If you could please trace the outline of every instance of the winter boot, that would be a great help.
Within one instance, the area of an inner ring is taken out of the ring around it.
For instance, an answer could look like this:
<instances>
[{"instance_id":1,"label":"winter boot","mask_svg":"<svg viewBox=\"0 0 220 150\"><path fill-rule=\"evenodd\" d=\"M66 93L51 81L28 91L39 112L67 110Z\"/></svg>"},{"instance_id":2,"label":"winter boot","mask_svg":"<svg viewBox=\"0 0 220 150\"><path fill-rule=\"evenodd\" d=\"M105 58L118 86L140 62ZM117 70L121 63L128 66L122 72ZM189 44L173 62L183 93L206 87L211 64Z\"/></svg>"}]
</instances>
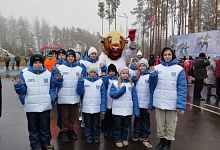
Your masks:
<instances>
[{"instance_id":1,"label":"winter boot","mask_svg":"<svg viewBox=\"0 0 220 150\"><path fill-rule=\"evenodd\" d=\"M73 130L69 130L69 136L70 136L72 140L77 140L78 138L78 137Z\"/></svg>"},{"instance_id":2,"label":"winter boot","mask_svg":"<svg viewBox=\"0 0 220 150\"><path fill-rule=\"evenodd\" d=\"M110 134L110 128L106 128L104 133L104 137L107 138L109 138Z\"/></svg>"},{"instance_id":3,"label":"winter boot","mask_svg":"<svg viewBox=\"0 0 220 150\"><path fill-rule=\"evenodd\" d=\"M164 138L160 138L160 143L157 145L155 150L164 150L161 148L163 148L165 140Z\"/></svg>"},{"instance_id":4,"label":"winter boot","mask_svg":"<svg viewBox=\"0 0 220 150\"><path fill-rule=\"evenodd\" d=\"M169 140L165 139L164 145L162 150L171 150L170 146L171 144L171 140Z\"/></svg>"},{"instance_id":5,"label":"winter boot","mask_svg":"<svg viewBox=\"0 0 220 150\"><path fill-rule=\"evenodd\" d=\"M64 143L68 143L69 141L68 131L63 131L62 134L62 140Z\"/></svg>"},{"instance_id":6,"label":"winter boot","mask_svg":"<svg viewBox=\"0 0 220 150\"><path fill-rule=\"evenodd\" d=\"M54 150L54 146L51 144L47 145L44 149L45 150Z\"/></svg>"}]
</instances>

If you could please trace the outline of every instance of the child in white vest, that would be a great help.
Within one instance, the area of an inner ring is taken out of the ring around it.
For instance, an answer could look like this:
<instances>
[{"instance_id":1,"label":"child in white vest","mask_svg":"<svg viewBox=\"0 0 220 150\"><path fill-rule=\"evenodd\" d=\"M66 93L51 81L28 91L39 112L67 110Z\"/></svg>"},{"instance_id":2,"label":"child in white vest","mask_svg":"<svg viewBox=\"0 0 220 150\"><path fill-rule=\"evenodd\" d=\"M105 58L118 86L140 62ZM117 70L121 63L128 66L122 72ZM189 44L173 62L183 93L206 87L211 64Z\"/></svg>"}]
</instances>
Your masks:
<instances>
[{"instance_id":1,"label":"child in white vest","mask_svg":"<svg viewBox=\"0 0 220 150\"><path fill-rule=\"evenodd\" d=\"M53 150L54 146L50 144L51 137L50 124L50 111L52 108L51 101L54 102L56 93L56 90L54 84L54 78L49 71L45 68L43 59L42 55L38 54L34 54L30 59L30 64L26 70L21 72L19 76L14 76L13 81L15 90L19 96L20 101L24 106L24 110L26 113L28 123L28 127L29 135L30 145L32 149L42 149Z\"/></svg>"},{"instance_id":2,"label":"child in white vest","mask_svg":"<svg viewBox=\"0 0 220 150\"><path fill-rule=\"evenodd\" d=\"M107 91L107 108L104 119L105 130L104 137L107 138L110 136L111 132L112 130L113 132L113 123L114 119L112 113L112 99L109 94L110 94L110 90L112 83L118 79L116 66L114 64L110 64L108 67L108 74L103 76L103 80L105 87Z\"/></svg>"},{"instance_id":3,"label":"child in white vest","mask_svg":"<svg viewBox=\"0 0 220 150\"><path fill-rule=\"evenodd\" d=\"M86 76L88 71L87 71L90 65L95 65L100 68L98 70L98 75L101 76L102 74L102 72L106 72L106 66L105 66L102 64L98 64L98 50L97 52L96 48L92 47L88 50L88 57L85 57L84 61L80 62L80 65L83 69L83 74L84 78Z\"/></svg>"},{"instance_id":4,"label":"child in white vest","mask_svg":"<svg viewBox=\"0 0 220 150\"><path fill-rule=\"evenodd\" d=\"M102 80L97 76L98 71L98 67L94 65L90 65L87 71L88 71L88 75L84 79L80 77L78 80L77 88L76 90L79 95L83 95L83 99L82 110L84 118L84 130L86 143L91 144L92 142L97 143L99 143L100 131L100 112L105 115L106 109L106 101L107 97L106 94L106 90Z\"/></svg>"},{"instance_id":5,"label":"child in white vest","mask_svg":"<svg viewBox=\"0 0 220 150\"><path fill-rule=\"evenodd\" d=\"M60 65L56 68L58 73L56 75L57 80L58 78L56 85L59 89L58 90L58 99L57 101L60 106L62 117L62 141L65 142L69 142L70 139L77 140L78 137L74 131L74 127L75 119L77 114L77 110L78 104L80 100L80 96L76 93L76 89L78 78L78 77L82 72L82 68L78 66L79 65L75 62L76 56L75 51L71 49L67 51L66 56L66 62L62 65Z\"/></svg>"},{"instance_id":6,"label":"child in white vest","mask_svg":"<svg viewBox=\"0 0 220 150\"><path fill-rule=\"evenodd\" d=\"M125 67L120 67L118 70L119 76L118 81L113 82L113 83L110 90L110 96L113 100L112 109L112 113L114 116L114 140L116 144L117 148L118 147L128 146L128 127L130 118L134 109L134 115L139 117L140 113L138 104L138 100L135 86L133 84L131 79L129 75L129 71L128 67L124 66Z\"/></svg>"},{"instance_id":7,"label":"child in white vest","mask_svg":"<svg viewBox=\"0 0 220 150\"><path fill-rule=\"evenodd\" d=\"M140 111L140 117L135 117L134 122L133 139L131 140L136 141L140 140L145 146L149 148L153 146L148 142L148 138L150 134L150 113L153 108L152 107L152 102L150 105L150 97L152 94L152 90L150 90L152 85L151 83L153 79L154 80L157 81L158 74L154 71L155 72L150 72L148 61L144 58L142 58L139 62L139 69L136 74L138 76L134 76L131 78L137 78L138 81L135 83L137 92L138 100Z\"/></svg>"}]
</instances>

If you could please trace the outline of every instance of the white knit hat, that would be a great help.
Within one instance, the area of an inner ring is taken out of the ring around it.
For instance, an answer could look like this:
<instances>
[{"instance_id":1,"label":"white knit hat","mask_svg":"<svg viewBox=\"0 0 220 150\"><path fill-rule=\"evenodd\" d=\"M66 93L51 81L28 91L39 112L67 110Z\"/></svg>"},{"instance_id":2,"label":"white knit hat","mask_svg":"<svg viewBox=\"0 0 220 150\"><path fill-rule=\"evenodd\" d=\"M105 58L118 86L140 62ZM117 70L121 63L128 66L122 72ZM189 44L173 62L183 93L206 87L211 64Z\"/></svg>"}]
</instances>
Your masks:
<instances>
[{"instance_id":1,"label":"white knit hat","mask_svg":"<svg viewBox=\"0 0 220 150\"><path fill-rule=\"evenodd\" d=\"M98 53L96 49L97 48L91 47L88 51L88 55L89 57L91 53L96 53L97 54Z\"/></svg>"},{"instance_id":2,"label":"white knit hat","mask_svg":"<svg viewBox=\"0 0 220 150\"><path fill-rule=\"evenodd\" d=\"M140 50L137 52L137 56L142 56L143 55L141 51Z\"/></svg>"},{"instance_id":3,"label":"white knit hat","mask_svg":"<svg viewBox=\"0 0 220 150\"><path fill-rule=\"evenodd\" d=\"M120 66L118 69L119 76L123 70L128 70L129 72L129 68L126 66Z\"/></svg>"},{"instance_id":4,"label":"white knit hat","mask_svg":"<svg viewBox=\"0 0 220 150\"><path fill-rule=\"evenodd\" d=\"M77 52L76 54L76 58L79 59L81 58L79 54Z\"/></svg>"},{"instance_id":5,"label":"white knit hat","mask_svg":"<svg viewBox=\"0 0 220 150\"><path fill-rule=\"evenodd\" d=\"M147 68L149 67L148 60L144 58L142 58L139 62L139 66L140 64L144 64L148 67Z\"/></svg>"},{"instance_id":6,"label":"white knit hat","mask_svg":"<svg viewBox=\"0 0 220 150\"><path fill-rule=\"evenodd\" d=\"M94 72L98 73L98 67L95 65L90 65L87 70L88 74L89 73L92 71L96 71Z\"/></svg>"}]
</instances>

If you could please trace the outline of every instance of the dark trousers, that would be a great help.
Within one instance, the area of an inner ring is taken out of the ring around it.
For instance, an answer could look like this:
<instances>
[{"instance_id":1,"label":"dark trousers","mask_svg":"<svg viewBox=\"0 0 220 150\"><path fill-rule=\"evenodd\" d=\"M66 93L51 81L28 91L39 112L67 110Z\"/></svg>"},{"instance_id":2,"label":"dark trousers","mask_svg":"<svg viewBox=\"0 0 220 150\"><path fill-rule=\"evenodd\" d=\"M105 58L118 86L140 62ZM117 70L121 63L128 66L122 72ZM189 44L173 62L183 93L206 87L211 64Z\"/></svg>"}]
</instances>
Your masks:
<instances>
[{"instance_id":1,"label":"dark trousers","mask_svg":"<svg viewBox=\"0 0 220 150\"><path fill-rule=\"evenodd\" d=\"M76 116L77 112L78 104L60 104L60 106L62 117L62 131L64 131L73 130Z\"/></svg>"},{"instance_id":2,"label":"dark trousers","mask_svg":"<svg viewBox=\"0 0 220 150\"><path fill-rule=\"evenodd\" d=\"M20 61L16 61L16 65L19 69L20 63Z\"/></svg>"},{"instance_id":3,"label":"dark trousers","mask_svg":"<svg viewBox=\"0 0 220 150\"><path fill-rule=\"evenodd\" d=\"M220 96L220 78L217 77L216 80L216 95L219 96Z\"/></svg>"},{"instance_id":4,"label":"dark trousers","mask_svg":"<svg viewBox=\"0 0 220 150\"><path fill-rule=\"evenodd\" d=\"M195 79L194 88L194 98L201 98L201 92L203 88L203 85L204 79Z\"/></svg>"},{"instance_id":5,"label":"dark trousers","mask_svg":"<svg viewBox=\"0 0 220 150\"><path fill-rule=\"evenodd\" d=\"M128 116L124 116L114 115L114 141L117 143L124 142L122 141L127 141L128 139L128 129L129 121L131 116L130 115Z\"/></svg>"},{"instance_id":6,"label":"dark trousers","mask_svg":"<svg viewBox=\"0 0 220 150\"><path fill-rule=\"evenodd\" d=\"M148 111L148 109L140 108L140 117L135 117L134 122L134 128L133 135L135 139L140 138L147 139L149 136L151 132L150 131L150 113L146 112Z\"/></svg>"},{"instance_id":7,"label":"dark trousers","mask_svg":"<svg viewBox=\"0 0 220 150\"><path fill-rule=\"evenodd\" d=\"M85 113L83 111L84 121L84 126L85 138L86 140L99 139L100 135L100 113L93 113L95 114Z\"/></svg>"},{"instance_id":8,"label":"dark trousers","mask_svg":"<svg viewBox=\"0 0 220 150\"><path fill-rule=\"evenodd\" d=\"M61 131L62 127L62 116L61 111L60 104L57 103L57 125L60 129Z\"/></svg>"},{"instance_id":9,"label":"dark trousers","mask_svg":"<svg viewBox=\"0 0 220 150\"><path fill-rule=\"evenodd\" d=\"M9 66L9 62L5 62L5 63L7 70Z\"/></svg>"},{"instance_id":10,"label":"dark trousers","mask_svg":"<svg viewBox=\"0 0 220 150\"><path fill-rule=\"evenodd\" d=\"M113 125L114 119L114 118L112 114L112 109L106 109L105 118L104 116L105 127L106 131L110 131L113 127L114 123Z\"/></svg>"},{"instance_id":11,"label":"dark trousers","mask_svg":"<svg viewBox=\"0 0 220 150\"><path fill-rule=\"evenodd\" d=\"M49 144L52 137L51 135L50 128L50 110L46 110L48 111L40 112L27 112L26 114L28 123L28 127L29 135L30 145L32 149L36 149L45 147Z\"/></svg>"}]
</instances>

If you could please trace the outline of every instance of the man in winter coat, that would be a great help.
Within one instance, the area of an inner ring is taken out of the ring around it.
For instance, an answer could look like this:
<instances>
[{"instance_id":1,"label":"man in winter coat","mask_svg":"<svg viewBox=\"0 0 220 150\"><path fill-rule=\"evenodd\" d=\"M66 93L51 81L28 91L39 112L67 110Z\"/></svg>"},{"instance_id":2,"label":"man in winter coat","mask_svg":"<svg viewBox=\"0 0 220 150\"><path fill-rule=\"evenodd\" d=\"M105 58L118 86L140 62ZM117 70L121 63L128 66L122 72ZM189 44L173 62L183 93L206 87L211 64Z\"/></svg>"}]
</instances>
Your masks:
<instances>
[{"instance_id":1,"label":"man in winter coat","mask_svg":"<svg viewBox=\"0 0 220 150\"><path fill-rule=\"evenodd\" d=\"M203 100L205 99L201 97L201 92L203 88L203 83L205 78L207 78L207 73L206 66L209 66L210 64L210 62L206 57L205 53L201 53L200 52L199 57L197 57L194 61L194 76L195 80L194 87L194 98L197 99Z\"/></svg>"}]
</instances>

